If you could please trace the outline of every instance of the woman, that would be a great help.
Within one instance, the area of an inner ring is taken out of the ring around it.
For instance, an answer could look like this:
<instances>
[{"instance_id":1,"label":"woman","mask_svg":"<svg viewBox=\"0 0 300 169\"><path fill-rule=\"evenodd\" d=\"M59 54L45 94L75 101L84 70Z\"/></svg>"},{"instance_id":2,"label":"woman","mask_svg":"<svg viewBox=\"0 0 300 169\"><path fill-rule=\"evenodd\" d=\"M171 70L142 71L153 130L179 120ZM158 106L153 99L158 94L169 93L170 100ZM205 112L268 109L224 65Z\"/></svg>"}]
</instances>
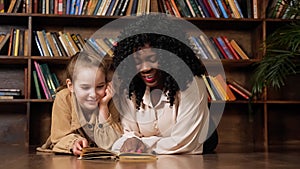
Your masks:
<instances>
[{"instance_id":1,"label":"woman","mask_svg":"<svg viewBox=\"0 0 300 169\"><path fill-rule=\"evenodd\" d=\"M118 99L114 99L121 115L121 120L124 130L124 134L113 146L113 150L118 151L127 152L131 151L138 152L153 151L158 154L176 154L180 153L193 154L209 153L215 150L218 140L215 132L211 138L206 141L208 135L209 119L208 100L205 85L201 78L205 71L203 66L189 46L186 36L179 25L162 15L145 15L138 19L138 21L124 29L118 38L120 40L115 48L114 59L115 72L120 83L119 90ZM176 35L176 39L166 35L172 34Z\"/></svg>"}]
</instances>

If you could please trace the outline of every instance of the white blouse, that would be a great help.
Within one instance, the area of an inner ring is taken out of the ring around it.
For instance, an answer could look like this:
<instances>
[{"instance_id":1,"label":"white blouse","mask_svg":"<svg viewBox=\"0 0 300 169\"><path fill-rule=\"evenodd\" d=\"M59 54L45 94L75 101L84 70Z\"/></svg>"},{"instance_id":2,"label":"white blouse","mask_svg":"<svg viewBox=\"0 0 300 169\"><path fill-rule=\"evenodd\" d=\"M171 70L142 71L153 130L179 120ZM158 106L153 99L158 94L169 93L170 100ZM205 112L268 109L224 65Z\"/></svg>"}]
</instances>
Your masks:
<instances>
[{"instance_id":1,"label":"white blouse","mask_svg":"<svg viewBox=\"0 0 300 169\"><path fill-rule=\"evenodd\" d=\"M112 150L119 151L125 140L131 137L137 137L145 143L147 147L159 154L176 154L174 153L198 154L202 153L203 147L203 143L206 139L208 128L209 114L206 88L202 78L195 77L187 89L179 93L178 98L171 108L166 95L163 92L159 101L154 107L151 102L150 93L149 88L146 88L142 105L139 110L136 110L135 105L132 100L123 97L119 97L120 118L124 129L124 135L114 143Z\"/></svg>"}]
</instances>

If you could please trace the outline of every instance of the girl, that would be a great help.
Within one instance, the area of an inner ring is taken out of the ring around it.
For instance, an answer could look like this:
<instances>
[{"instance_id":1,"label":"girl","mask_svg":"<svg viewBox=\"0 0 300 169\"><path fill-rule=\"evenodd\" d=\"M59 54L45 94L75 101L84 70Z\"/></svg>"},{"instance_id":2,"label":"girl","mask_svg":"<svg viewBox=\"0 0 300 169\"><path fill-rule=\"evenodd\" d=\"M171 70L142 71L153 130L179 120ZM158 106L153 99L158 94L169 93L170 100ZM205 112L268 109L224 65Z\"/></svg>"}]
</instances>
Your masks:
<instances>
[{"instance_id":1,"label":"girl","mask_svg":"<svg viewBox=\"0 0 300 169\"><path fill-rule=\"evenodd\" d=\"M122 131L119 122L119 117L118 113L110 101L113 95L113 92L111 84L107 82L107 66L101 58L82 52L80 54L72 57L67 67L66 74L66 85L57 93L53 104L52 115L51 133L50 136L45 144L36 150L43 151L49 151L59 153L67 153L76 155L80 155L82 147L97 146L107 149L111 148L113 143L119 136Z\"/></svg>"}]
</instances>

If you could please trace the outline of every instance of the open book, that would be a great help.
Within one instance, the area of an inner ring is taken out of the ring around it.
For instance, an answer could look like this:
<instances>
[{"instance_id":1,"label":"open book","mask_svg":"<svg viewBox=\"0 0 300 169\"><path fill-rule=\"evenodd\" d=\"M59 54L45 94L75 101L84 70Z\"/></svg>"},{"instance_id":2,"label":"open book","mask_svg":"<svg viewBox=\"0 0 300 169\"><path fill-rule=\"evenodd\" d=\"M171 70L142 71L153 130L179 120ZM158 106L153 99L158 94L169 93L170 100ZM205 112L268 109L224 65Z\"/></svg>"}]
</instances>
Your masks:
<instances>
[{"instance_id":1,"label":"open book","mask_svg":"<svg viewBox=\"0 0 300 169\"><path fill-rule=\"evenodd\" d=\"M84 160L101 159L105 159L118 160L124 162L148 162L157 160L157 158L155 154L147 153L142 153L128 152L124 152L118 153L111 151L98 147L85 147L87 148L83 148L81 155L77 158L80 159Z\"/></svg>"}]
</instances>

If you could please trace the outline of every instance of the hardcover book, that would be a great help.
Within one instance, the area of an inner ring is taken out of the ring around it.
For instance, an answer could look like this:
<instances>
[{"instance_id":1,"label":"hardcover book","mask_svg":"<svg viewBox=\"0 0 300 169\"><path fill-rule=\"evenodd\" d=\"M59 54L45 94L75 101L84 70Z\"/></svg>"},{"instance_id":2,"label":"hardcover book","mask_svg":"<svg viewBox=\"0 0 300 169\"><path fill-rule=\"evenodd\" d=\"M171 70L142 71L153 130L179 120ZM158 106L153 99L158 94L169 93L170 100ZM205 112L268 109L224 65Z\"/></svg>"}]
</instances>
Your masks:
<instances>
[{"instance_id":1,"label":"hardcover book","mask_svg":"<svg viewBox=\"0 0 300 169\"><path fill-rule=\"evenodd\" d=\"M157 158L155 154L147 153L141 153L129 152L125 152L119 153L111 151L98 147L85 147L87 148L83 148L81 155L77 159L84 160L100 159L105 160L117 160L121 162L148 162L155 161L158 159Z\"/></svg>"}]
</instances>

